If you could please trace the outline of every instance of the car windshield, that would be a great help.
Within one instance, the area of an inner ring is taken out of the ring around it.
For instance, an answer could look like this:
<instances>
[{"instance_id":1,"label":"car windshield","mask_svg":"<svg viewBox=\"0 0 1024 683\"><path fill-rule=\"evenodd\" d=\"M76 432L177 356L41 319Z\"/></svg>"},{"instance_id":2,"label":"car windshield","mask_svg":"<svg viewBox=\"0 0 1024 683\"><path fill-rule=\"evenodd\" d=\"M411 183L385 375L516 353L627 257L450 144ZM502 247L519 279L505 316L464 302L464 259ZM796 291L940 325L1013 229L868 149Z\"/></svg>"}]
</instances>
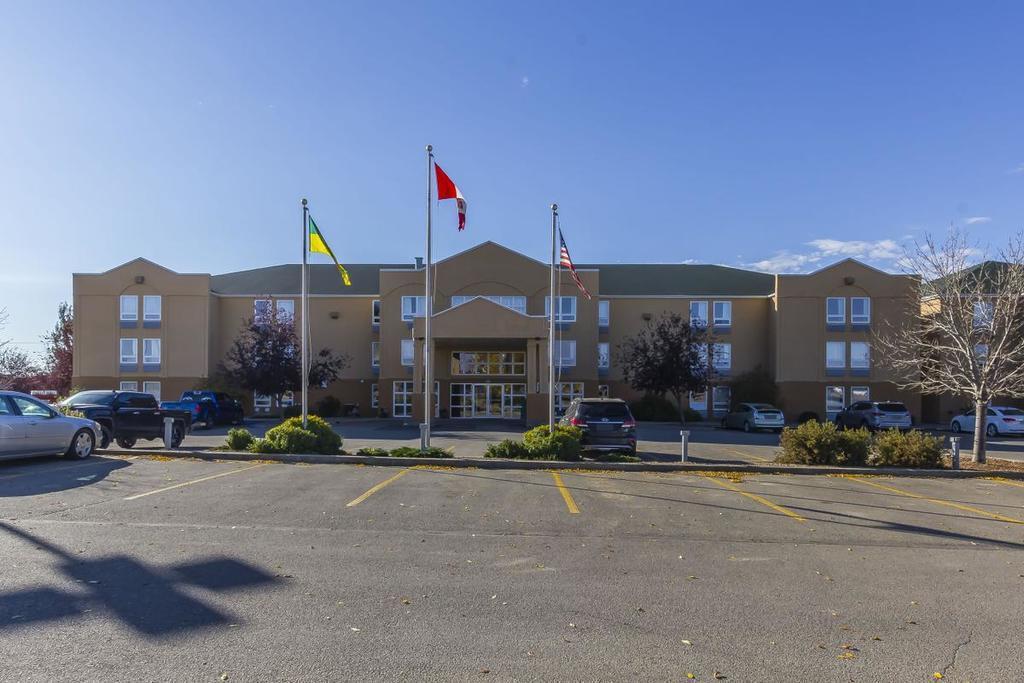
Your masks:
<instances>
[{"instance_id":1,"label":"car windshield","mask_svg":"<svg viewBox=\"0 0 1024 683\"><path fill-rule=\"evenodd\" d=\"M883 412L908 412L904 404L895 402L889 402L887 403L878 403L877 406L878 409Z\"/></svg>"},{"instance_id":2,"label":"car windshield","mask_svg":"<svg viewBox=\"0 0 1024 683\"><path fill-rule=\"evenodd\" d=\"M1001 411L1003 415L1012 416L1020 416L1024 415L1024 411L1016 408L1002 408Z\"/></svg>"},{"instance_id":3,"label":"car windshield","mask_svg":"<svg viewBox=\"0 0 1024 683\"><path fill-rule=\"evenodd\" d=\"M65 403L69 405L83 404L102 405L109 405L113 401L115 396L112 392L100 391L87 391L78 393L66 399Z\"/></svg>"},{"instance_id":4,"label":"car windshield","mask_svg":"<svg viewBox=\"0 0 1024 683\"><path fill-rule=\"evenodd\" d=\"M579 416L590 419L624 419L629 417L629 412L626 403L610 402L608 403L582 403L579 407Z\"/></svg>"}]
</instances>

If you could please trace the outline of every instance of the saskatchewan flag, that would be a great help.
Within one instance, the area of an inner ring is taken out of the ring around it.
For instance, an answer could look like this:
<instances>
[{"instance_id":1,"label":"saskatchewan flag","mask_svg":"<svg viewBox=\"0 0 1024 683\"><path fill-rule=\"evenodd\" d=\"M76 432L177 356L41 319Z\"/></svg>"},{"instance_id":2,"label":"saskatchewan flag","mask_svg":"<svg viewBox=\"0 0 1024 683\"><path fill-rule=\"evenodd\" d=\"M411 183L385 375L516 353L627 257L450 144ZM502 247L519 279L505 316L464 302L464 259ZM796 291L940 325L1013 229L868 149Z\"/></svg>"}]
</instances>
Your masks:
<instances>
[{"instance_id":1,"label":"saskatchewan flag","mask_svg":"<svg viewBox=\"0 0 1024 683\"><path fill-rule=\"evenodd\" d=\"M309 228L309 249L311 253L319 253L327 255L331 257L339 271L345 286L351 286L351 282L348 274L345 268L340 264L332 251L323 238L319 230L312 217L308 216Z\"/></svg>"}]
</instances>

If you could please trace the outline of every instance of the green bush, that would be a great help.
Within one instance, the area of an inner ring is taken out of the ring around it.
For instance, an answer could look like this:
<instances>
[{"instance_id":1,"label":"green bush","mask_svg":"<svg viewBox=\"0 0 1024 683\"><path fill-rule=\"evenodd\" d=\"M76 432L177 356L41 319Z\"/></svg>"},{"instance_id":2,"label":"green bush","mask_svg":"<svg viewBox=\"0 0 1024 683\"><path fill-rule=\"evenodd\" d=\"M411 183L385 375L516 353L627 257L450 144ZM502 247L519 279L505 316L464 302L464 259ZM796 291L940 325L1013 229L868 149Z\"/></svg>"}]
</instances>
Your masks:
<instances>
[{"instance_id":1,"label":"green bush","mask_svg":"<svg viewBox=\"0 0 1024 683\"><path fill-rule=\"evenodd\" d=\"M250 452L258 454L276 454L281 452L271 441L265 438L259 438L254 440L248 449Z\"/></svg>"},{"instance_id":2,"label":"green bush","mask_svg":"<svg viewBox=\"0 0 1024 683\"><path fill-rule=\"evenodd\" d=\"M534 459L571 460L579 460L581 448L580 443L583 433L579 427L556 424L553 434L549 432L548 425L541 425L526 432L523 439L525 446L532 452Z\"/></svg>"},{"instance_id":3,"label":"green bush","mask_svg":"<svg viewBox=\"0 0 1024 683\"><path fill-rule=\"evenodd\" d=\"M282 410L282 417L286 418L299 417L301 416L301 406L295 405L287 406Z\"/></svg>"},{"instance_id":4,"label":"green bush","mask_svg":"<svg viewBox=\"0 0 1024 683\"><path fill-rule=\"evenodd\" d=\"M328 395L319 400L314 407L314 413L323 418L337 417L341 412L342 405L339 399L332 395Z\"/></svg>"},{"instance_id":5,"label":"green bush","mask_svg":"<svg viewBox=\"0 0 1024 683\"><path fill-rule=\"evenodd\" d=\"M390 456L395 457L416 457L439 458L450 458L454 457L451 452L439 447L429 447L426 451L422 451L418 448L409 446L396 447L390 451Z\"/></svg>"},{"instance_id":6,"label":"green bush","mask_svg":"<svg viewBox=\"0 0 1024 683\"><path fill-rule=\"evenodd\" d=\"M484 457L491 458L518 459L528 460L529 459L545 459L543 458L537 458L535 452L529 449L524 442L508 439L506 439L500 442L489 444L485 450Z\"/></svg>"},{"instance_id":7,"label":"green bush","mask_svg":"<svg viewBox=\"0 0 1024 683\"><path fill-rule=\"evenodd\" d=\"M385 457L389 456L389 451L383 448L371 447L365 447L359 449L356 454L357 456L372 457Z\"/></svg>"},{"instance_id":8,"label":"green bush","mask_svg":"<svg viewBox=\"0 0 1024 683\"><path fill-rule=\"evenodd\" d=\"M781 463L816 465L829 465L862 466L866 464L870 448L870 434L864 429L840 432L833 423L822 423L810 421L793 428L785 428L782 433L781 440L782 451L775 460Z\"/></svg>"},{"instance_id":9,"label":"green bush","mask_svg":"<svg viewBox=\"0 0 1024 683\"><path fill-rule=\"evenodd\" d=\"M635 419L639 421L667 421L678 422L680 418L678 410L674 404L663 396L652 394L647 394L638 400L630 403L630 410Z\"/></svg>"},{"instance_id":10,"label":"green bush","mask_svg":"<svg viewBox=\"0 0 1024 683\"><path fill-rule=\"evenodd\" d=\"M872 465L881 466L904 467L943 468L943 451L941 438L929 435L916 430L903 433L893 429L876 434L874 441L874 452L870 461Z\"/></svg>"},{"instance_id":11,"label":"green bush","mask_svg":"<svg viewBox=\"0 0 1024 683\"><path fill-rule=\"evenodd\" d=\"M688 407L683 410L684 418L685 422L699 422L705 419L705 415Z\"/></svg>"},{"instance_id":12,"label":"green bush","mask_svg":"<svg viewBox=\"0 0 1024 683\"><path fill-rule=\"evenodd\" d=\"M265 441L269 444L261 444L261 448L270 448L274 450L262 450L256 452L269 453L301 453L338 454L342 445L342 439L324 419L314 415L307 417L307 427L303 429L301 417L290 418L268 431L263 439L257 441Z\"/></svg>"},{"instance_id":13,"label":"green bush","mask_svg":"<svg viewBox=\"0 0 1024 683\"><path fill-rule=\"evenodd\" d=\"M232 451L248 451L254 441L254 437L247 429L241 428L233 428L228 430L226 441L226 447Z\"/></svg>"}]
</instances>

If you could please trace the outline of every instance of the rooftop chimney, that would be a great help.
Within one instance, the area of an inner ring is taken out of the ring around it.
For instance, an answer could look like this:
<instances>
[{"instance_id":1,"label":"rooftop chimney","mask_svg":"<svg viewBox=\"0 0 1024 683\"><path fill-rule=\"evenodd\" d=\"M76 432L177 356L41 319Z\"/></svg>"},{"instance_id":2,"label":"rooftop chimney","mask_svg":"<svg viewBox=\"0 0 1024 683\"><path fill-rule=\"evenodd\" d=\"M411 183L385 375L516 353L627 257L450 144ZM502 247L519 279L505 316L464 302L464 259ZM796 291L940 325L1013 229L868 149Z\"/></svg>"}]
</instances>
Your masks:
<instances>
[{"instance_id":1,"label":"rooftop chimney","mask_svg":"<svg viewBox=\"0 0 1024 683\"><path fill-rule=\"evenodd\" d=\"M421 257L417 256L416 258L415 256L415 267L418 269L422 269L424 266L423 257Z\"/></svg>"}]
</instances>

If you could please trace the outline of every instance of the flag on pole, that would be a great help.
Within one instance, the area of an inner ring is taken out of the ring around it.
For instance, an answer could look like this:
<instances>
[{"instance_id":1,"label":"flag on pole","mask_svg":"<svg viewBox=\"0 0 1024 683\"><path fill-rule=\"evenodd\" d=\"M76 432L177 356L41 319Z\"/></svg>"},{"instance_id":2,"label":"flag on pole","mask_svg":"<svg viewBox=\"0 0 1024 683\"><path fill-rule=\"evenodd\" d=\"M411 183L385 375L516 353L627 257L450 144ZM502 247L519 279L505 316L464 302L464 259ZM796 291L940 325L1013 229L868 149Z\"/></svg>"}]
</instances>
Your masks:
<instances>
[{"instance_id":1,"label":"flag on pole","mask_svg":"<svg viewBox=\"0 0 1024 683\"><path fill-rule=\"evenodd\" d=\"M327 255L331 257L339 271L345 286L351 286L351 282L348 274L345 268L340 264L332 251L323 238L311 215L308 217L309 229L309 251L312 253L319 253Z\"/></svg>"},{"instance_id":2,"label":"flag on pole","mask_svg":"<svg viewBox=\"0 0 1024 683\"><path fill-rule=\"evenodd\" d=\"M437 200L452 199L456 200L458 215L458 230L461 231L465 229L466 210L466 202L460 191L454 183L435 161L434 166L436 175L437 189Z\"/></svg>"},{"instance_id":3,"label":"flag on pole","mask_svg":"<svg viewBox=\"0 0 1024 683\"><path fill-rule=\"evenodd\" d=\"M560 265L569 269L572 279L588 300L592 299L591 295L582 282L571 260L568 249L560 228L559 227L560 251Z\"/></svg>"}]
</instances>

